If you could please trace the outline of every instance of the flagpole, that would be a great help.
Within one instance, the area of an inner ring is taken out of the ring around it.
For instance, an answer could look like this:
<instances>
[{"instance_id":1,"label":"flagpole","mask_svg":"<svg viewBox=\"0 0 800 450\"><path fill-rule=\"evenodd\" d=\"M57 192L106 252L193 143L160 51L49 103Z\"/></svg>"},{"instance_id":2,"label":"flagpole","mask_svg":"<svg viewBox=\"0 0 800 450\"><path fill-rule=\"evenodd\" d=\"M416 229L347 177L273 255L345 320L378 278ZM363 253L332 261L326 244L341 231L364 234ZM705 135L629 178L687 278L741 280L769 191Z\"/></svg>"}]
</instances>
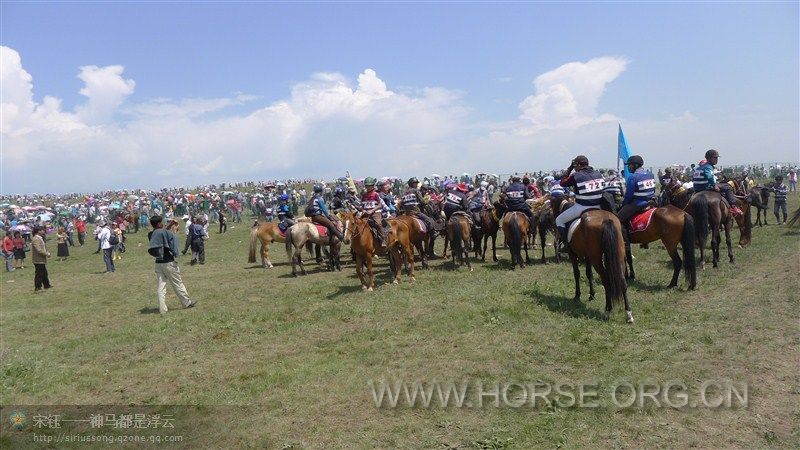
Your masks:
<instances>
[{"instance_id":1,"label":"flagpole","mask_svg":"<svg viewBox=\"0 0 800 450\"><path fill-rule=\"evenodd\" d=\"M618 144L618 152L616 160L617 160L617 173L619 176L620 172L620 162L621 158L619 150L620 150ZM619 130L621 131L621 124L618 123Z\"/></svg>"}]
</instances>

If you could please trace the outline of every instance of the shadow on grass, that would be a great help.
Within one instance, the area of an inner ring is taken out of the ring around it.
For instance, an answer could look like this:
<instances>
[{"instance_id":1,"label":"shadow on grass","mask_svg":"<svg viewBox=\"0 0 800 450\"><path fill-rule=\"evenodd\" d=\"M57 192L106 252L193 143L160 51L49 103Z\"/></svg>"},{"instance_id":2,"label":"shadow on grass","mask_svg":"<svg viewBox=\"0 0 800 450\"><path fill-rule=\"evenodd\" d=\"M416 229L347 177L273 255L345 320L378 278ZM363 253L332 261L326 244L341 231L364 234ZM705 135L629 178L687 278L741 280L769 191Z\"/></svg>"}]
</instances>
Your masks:
<instances>
[{"instance_id":1,"label":"shadow on grass","mask_svg":"<svg viewBox=\"0 0 800 450\"><path fill-rule=\"evenodd\" d=\"M159 313L159 309L155 307L145 307L139 310L140 314L157 314Z\"/></svg>"},{"instance_id":2,"label":"shadow on grass","mask_svg":"<svg viewBox=\"0 0 800 450\"><path fill-rule=\"evenodd\" d=\"M561 313L578 318L588 318L598 320L602 318L601 312L596 309L591 309L587 308L583 301L575 301L571 298L567 298L550 294L537 289L533 289L525 292L525 294L530 296L538 303L547 307L550 311ZM596 302L599 308L603 308L605 304L604 296L601 292L597 292L596 299L592 302ZM585 292L583 296L589 296Z\"/></svg>"},{"instance_id":3,"label":"shadow on grass","mask_svg":"<svg viewBox=\"0 0 800 450\"><path fill-rule=\"evenodd\" d=\"M632 287L639 291L642 291L651 293L669 291L667 287L667 283L663 284L664 285L658 284L656 285L643 282L641 279L637 278L637 279L627 281L629 287Z\"/></svg>"},{"instance_id":4,"label":"shadow on grass","mask_svg":"<svg viewBox=\"0 0 800 450\"><path fill-rule=\"evenodd\" d=\"M338 287L336 292L333 293L326 296L327 300L333 300L343 295L362 291L361 284L357 285L350 285L342 286Z\"/></svg>"},{"instance_id":5,"label":"shadow on grass","mask_svg":"<svg viewBox=\"0 0 800 450\"><path fill-rule=\"evenodd\" d=\"M244 267L244 269L248 270L255 269L264 269L264 267L260 264L255 264L253 265ZM290 262L274 262L272 267L290 266ZM265 268L269 270L269 267Z\"/></svg>"}]
</instances>

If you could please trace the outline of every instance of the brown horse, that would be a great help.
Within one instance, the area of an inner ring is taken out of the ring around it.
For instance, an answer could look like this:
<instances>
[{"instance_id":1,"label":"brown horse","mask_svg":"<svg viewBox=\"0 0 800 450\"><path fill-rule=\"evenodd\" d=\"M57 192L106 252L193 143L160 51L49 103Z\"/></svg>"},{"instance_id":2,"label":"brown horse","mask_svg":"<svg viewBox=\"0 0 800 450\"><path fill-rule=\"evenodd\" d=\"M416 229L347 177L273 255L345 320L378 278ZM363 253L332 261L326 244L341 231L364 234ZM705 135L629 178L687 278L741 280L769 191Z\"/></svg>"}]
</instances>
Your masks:
<instances>
[{"instance_id":1,"label":"brown horse","mask_svg":"<svg viewBox=\"0 0 800 450\"><path fill-rule=\"evenodd\" d=\"M511 252L511 270L514 270L517 264L520 268L524 268L525 263L530 263L530 259L528 253L528 249L526 237L528 233L530 223L527 217L524 213L516 211L508 211L503 216L502 225L505 241ZM525 261L522 260L521 251L523 247L525 251Z\"/></svg>"},{"instance_id":2,"label":"brown horse","mask_svg":"<svg viewBox=\"0 0 800 450\"><path fill-rule=\"evenodd\" d=\"M375 286L374 282L373 259L376 255L388 255L391 261L394 272L393 283L396 284L400 281L402 253L410 264L410 274L411 281L415 281L413 253L411 246L408 227L404 222L390 219L389 223L391 227L387 237L387 245L384 249L379 247L373 234L368 221L351 212L346 212L341 214L345 222L345 243L349 243L355 255L356 271L363 289L369 291L373 291ZM363 273L366 266L367 275Z\"/></svg>"},{"instance_id":3,"label":"brown horse","mask_svg":"<svg viewBox=\"0 0 800 450\"><path fill-rule=\"evenodd\" d=\"M472 270L469 258L470 229L471 229L470 221L466 213L456 212L450 218L446 227L446 234L445 249L448 241L452 243L452 257L454 269L465 263L471 272ZM455 262L458 256L458 264Z\"/></svg>"},{"instance_id":4,"label":"brown horse","mask_svg":"<svg viewBox=\"0 0 800 450\"><path fill-rule=\"evenodd\" d=\"M592 274L592 267L596 270L600 276L605 290L606 304L602 319L607 320L611 314L613 306L623 302L626 316L626 320L629 324L634 322L627 295L627 286L624 274L625 270L625 248L621 225L615 214L606 211L593 209L585 212L581 215L581 222L574 231L569 246L569 253L572 264L575 283L575 300L580 300L580 272L578 264L579 257L586 261L586 275L589 281L590 293L589 300L593 300L595 295Z\"/></svg>"},{"instance_id":5,"label":"brown horse","mask_svg":"<svg viewBox=\"0 0 800 450\"><path fill-rule=\"evenodd\" d=\"M695 222L696 240L700 247L700 267L703 268L705 264L704 253L706 241L710 230L712 235L711 242L713 268L718 266L720 248L720 227L724 229L730 263L734 263L734 256L731 243L730 231L732 224L732 217L727 203L718 192L706 190L696 193L690 200L687 206L687 210Z\"/></svg>"},{"instance_id":6,"label":"brown horse","mask_svg":"<svg viewBox=\"0 0 800 450\"><path fill-rule=\"evenodd\" d=\"M679 182L674 182L665 188L665 198L669 204L689 212L689 202L693 197L694 193L694 189L689 189L683 188ZM737 204L744 213L740 216L733 217L737 224L740 230L739 246L744 247L750 244L751 240L752 221L750 211L750 203L747 198L743 199L739 198Z\"/></svg>"},{"instance_id":7,"label":"brown horse","mask_svg":"<svg viewBox=\"0 0 800 450\"><path fill-rule=\"evenodd\" d=\"M392 220L403 222L407 226L409 233L410 244L418 251L420 256L422 267L426 269L429 267L427 262L428 254L428 246L430 243L429 234L433 232L432 230L427 230L423 232L417 219L413 215L405 214L401 214Z\"/></svg>"},{"instance_id":8,"label":"brown horse","mask_svg":"<svg viewBox=\"0 0 800 450\"><path fill-rule=\"evenodd\" d=\"M269 254L269 245L274 242L285 243L284 235L281 234L277 223L273 222L266 222L253 227L250 234L250 239L248 263L256 263L256 243L260 240L261 246L260 250L261 258L261 263L263 268L273 267ZM297 219L298 222L310 222L310 218L302 217Z\"/></svg>"},{"instance_id":9,"label":"brown horse","mask_svg":"<svg viewBox=\"0 0 800 450\"><path fill-rule=\"evenodd\" d=\"M695 234L694 222L691 216L679 208L670 205L657 208L652 213L649 225L641 231L631 231L630 236L630 244L646 244L660 239L665 247L673 263L673 275L668 288L676 287L681 268L683 266L688 289L693 291L696 287ZM626 257L629 268L629 275L631 279L635 279L635 273L629 244L626 248ZM678 244L682 245L683 261L679 255L677 249Z\"/></svg>"},{"instance_id":10,"label":"brown horse","mask_svg":"<svg viewBox=\"0 0 800 450\"><path fill-rule=\"evenodd\" d=\"M556 230L555 218L565 210L575 204L575 199L566 195L560 195L556 196L550 196L550 215L540 219L540 239L544 242L545 236L548 229L554 234L554 240L553 244L555 251L555 259L556 263L561 263L561 255L558 250L561 240L560 233ZM544 243L542 245L542 262L545 262Z\"/></svg>"},{"instance_id":11,"label":"brown horse","mask_svg":"<svg viewBox=\"0 0 800 450\"><path fill-rule=\"evenodd\" d=\"M491 237L492 245L492 258L494 262L498 261L496 250L496 242L497 234L500 228L500 220L498 216L496 216L498 210L496 207L493 209L483 209L480 214L482 231L481 229L483 244L480 254L481 260L485 262L488 241ZM480 241L475 242L476 250L480 249Z\"/></svg>"},{"instance_id":12,"label":"brown horse","mask_svg":"<svg viewBox=\"0 0 800 450\"><path fill-rule=\"evenodd\" d=\"M767 224L768 206L770 196L770 192L769 188L761 186L756 186L751 188L749 194L749 202L756 210L756 224L760 227ZM761 219L763 213L763 225Z\"/></svg>"}]
</instances>

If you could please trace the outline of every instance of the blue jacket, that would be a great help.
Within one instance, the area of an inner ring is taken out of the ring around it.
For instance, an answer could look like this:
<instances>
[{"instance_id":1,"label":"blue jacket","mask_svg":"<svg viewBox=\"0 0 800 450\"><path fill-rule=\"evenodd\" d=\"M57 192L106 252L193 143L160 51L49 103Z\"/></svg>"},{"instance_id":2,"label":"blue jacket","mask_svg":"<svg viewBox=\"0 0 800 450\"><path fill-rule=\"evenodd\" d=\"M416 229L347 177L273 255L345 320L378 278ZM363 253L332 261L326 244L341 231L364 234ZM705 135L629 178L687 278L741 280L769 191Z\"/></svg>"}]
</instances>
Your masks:
<instances>
[{"instance_id":1,"label":"blue jacket","mask_svg":"<svg viewBox=\"0 0 800 450\"><path fill-rule=\"evenodd\" d=\"M626 190L623 202L623 206L632 203L639 207L645 206L651 199L655 197L655 179L652 173L640 167L633 173L629 174L626 178Z\"/></svg>"},{"instance_id":2,"label":"blue jacket","mask_svg":"<svg viewBox=\"0 0 800 450\"><path fill-rule=\"evenodd\" d=\"M323 215L330 220L330 215L326 207L325 202L321 194L315 194L310 201L306 209L305 214L308 216Z\"/></svg>"},{"instance_id":3,"label":"blue jacket","mask_svg":"<svg viewBox=\"0 0 800 450\"><path fill-rule=\"evenodd\" d=\"M695 170L693 174L693 183L695 192L699 192L705 190L713 188L716 184L716 179L713 172L714 166L710 163L706 162L706 163L699 165Z\"/></svg>"}]
</instances>

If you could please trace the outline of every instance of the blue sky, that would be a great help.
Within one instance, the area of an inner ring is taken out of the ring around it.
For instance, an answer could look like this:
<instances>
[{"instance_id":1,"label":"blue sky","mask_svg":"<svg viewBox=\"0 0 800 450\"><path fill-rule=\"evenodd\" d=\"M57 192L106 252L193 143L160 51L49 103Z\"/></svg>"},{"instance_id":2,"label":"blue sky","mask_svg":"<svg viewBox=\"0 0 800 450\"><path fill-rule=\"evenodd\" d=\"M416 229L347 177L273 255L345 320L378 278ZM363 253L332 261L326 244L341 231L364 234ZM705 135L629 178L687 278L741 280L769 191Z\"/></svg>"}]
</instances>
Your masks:
<instances>
[{"instance_id":1,"label":"blue sky","mask_svg":"<svg viewBox=\"0 0 800 450\"><path fill-rule=\"evenodd\" d=\"M696 161L708 147L719 147L725 163L798 159L798 3L619 3L435 4L145 3L2 3L3 102L28 102L14 111L30 110L3 122L3 192L84 190L106 187L157 186L292 176L333 176L347 169L381 176L485 170L505 172L566 166L573 153L586 153L601 165L613 165L617 122L622 123L631 146L653 164ZM18 176L35 163L66 155L89 162L65 164L61 178L41 182ZM99 174L91 156L104 149L118 156L117 164L127 168L124 174ZM387 165L375 152L405 153L411 161ZM344 154L322 163L308 156L318 152ZM61 100L59 107L43 105L45 95ZM376 73L366 75L361 92L358 78L369 68ZM193 171L185 167L188 158L201 168ZM10 91L29 86L30 96Z\"/></svg>"}]
</instances>

